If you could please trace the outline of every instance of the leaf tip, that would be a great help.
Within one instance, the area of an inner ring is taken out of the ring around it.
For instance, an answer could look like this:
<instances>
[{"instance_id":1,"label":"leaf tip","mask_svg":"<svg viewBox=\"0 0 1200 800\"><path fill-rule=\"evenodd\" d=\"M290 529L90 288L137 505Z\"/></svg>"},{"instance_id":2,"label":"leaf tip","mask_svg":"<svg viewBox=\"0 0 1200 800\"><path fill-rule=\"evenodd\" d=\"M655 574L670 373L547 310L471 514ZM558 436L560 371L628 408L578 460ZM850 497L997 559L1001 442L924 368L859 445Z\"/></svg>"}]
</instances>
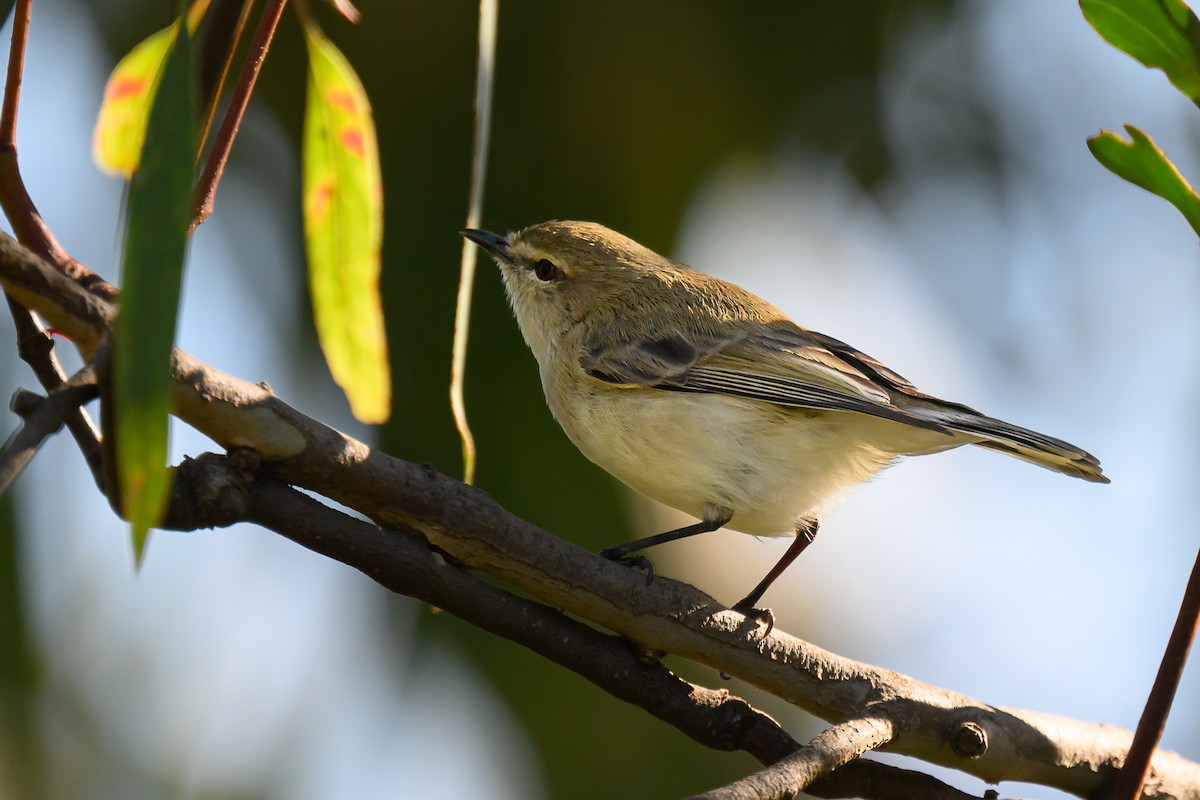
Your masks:
<instances>
[{"instance_id":1,"label":"leaf tip","mask_svg":"<svg viewBox=\"0 0 1200 800\"><path fill-rule=\"evenodd\" d=\"M133 570L135 574L139 573L144 562L150 534L150 529L145 525L135 522L131 522L130 527L130 535L133 559Z\"/></svg>"}]
</instances>

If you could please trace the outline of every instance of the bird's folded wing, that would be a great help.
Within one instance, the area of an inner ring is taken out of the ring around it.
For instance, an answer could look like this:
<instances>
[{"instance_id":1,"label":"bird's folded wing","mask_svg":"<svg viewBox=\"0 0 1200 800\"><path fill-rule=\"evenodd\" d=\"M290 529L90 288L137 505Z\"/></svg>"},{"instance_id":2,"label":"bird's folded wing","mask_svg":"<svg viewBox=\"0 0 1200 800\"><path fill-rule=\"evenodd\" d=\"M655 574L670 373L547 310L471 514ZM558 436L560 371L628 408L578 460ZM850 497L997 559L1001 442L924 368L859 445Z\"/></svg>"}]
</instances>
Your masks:
<instances>
[{"instance_id":1,"label":"bird's folded wing","mask_svg":"<svg viewBox=\"0 0 1200 800\"><path fill-rule=\"evenodd\" d=\"M911 384L862 354L832 339L848 352L859 355L859 365L828 348L819 336L789 324L760 326L749 335L722 335L718 333L693 333L625 340L614 344L585 346L580 357L581 367L593 377L613 385L732 395L788 407L859 412L948 433L946 426L893 404L895 390L911 389Z\"/></svg>"}]
</instances>

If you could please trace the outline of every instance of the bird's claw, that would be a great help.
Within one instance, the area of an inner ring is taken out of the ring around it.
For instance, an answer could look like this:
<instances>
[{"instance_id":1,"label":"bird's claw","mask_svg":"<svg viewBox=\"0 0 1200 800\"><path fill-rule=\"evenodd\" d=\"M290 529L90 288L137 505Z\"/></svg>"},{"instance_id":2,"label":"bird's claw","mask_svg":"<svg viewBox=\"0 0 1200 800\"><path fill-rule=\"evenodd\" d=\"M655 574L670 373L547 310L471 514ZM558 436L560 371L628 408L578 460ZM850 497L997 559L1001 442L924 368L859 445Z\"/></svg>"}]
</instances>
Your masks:
<instances>
[{"instance_id":1,"label":"bird's claw","mask_svg":"<svg viewBox=\"0 0 1200 800\"><path fill-rule=\"evenodd\" d=\"M764 638L772 632L775 625L775 615L771 609L762 609L740 603L731 607L736 611L740 612L748 618L753 620L759 624L765 624L766 628L762 635Z\"/></svg>"},{"instance_id":2,"label":"bird's claw","mask_svg":"<svg viewBox=\"0 0 1200 800\"><path fill-rule=\"evenodd\" d=\"M602 549L597 555L603 558L646 573L646 584L650 584L654 577L654 569L652 564L646 556L636 555L629 555L622 552L618 546Z\"/></svg>"}]
</instances>

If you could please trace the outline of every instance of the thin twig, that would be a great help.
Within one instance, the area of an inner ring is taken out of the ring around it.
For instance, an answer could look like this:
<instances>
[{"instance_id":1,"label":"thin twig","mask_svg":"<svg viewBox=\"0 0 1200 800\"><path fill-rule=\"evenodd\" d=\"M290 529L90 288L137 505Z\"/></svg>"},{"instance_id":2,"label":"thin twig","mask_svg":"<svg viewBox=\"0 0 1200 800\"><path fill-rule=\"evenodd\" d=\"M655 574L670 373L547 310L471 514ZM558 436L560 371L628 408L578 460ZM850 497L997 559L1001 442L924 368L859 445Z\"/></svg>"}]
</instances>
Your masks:
<instances>
[{"instance_id":1,"label":"thin twig","mask_svg":"<svg viewBox=\"0 0 1200 800\"><path fill-rule=\"evenodd\" d=\"M814 782L867 752L876 749L892 740L895 734L895 727L887 715L868 715L841 723L824 731L813 739L809 744L776 763L724 787L695 796L692 800L781 800L794 797Z\"/></svg>"},{"instance_id":2,"label":"thin twig","mask_svg":"<svg viewBox=\"0 0 1200 800\"><path fill-rule=\"evenodd\" d=\"M224 118L196 189L194 215L188 231L194 231L212 213L217 189L247 105L287 0L267 0L259 25L252 41Z\"/></svg>"},{"instance_id":3,"label":"thin twig","mask_svg":"<svg viewBox=\"0 0 1200 800\"><path fill-rule=\"evenodd\" d=\"M206 31L209 41L222 48L219 72L207 87L207 100L203 123L198 140L197 162L201 158L218 109L223 88L252 11L255 0L242 0L237 17L230 31L224 14L228 13L221 7L214 9L225 23L219 27L221 32L228 32L228 36L223 39L217 38L217 34L211 26ZM217 24L211 21L210 25Z\"/></svg>"},{"instance_id":4,"label":"thin twig","mask_svg":"<svg viewBox=\"0 0 1200 800\"><path fill-rule=\"evenodd\" d=\"M1200 552L1198 552L1181 604L1177 618L1163 655L1157 674L1124 764L1111 787L1103 796L1107 800L1133 800L1140 797L1150 771L1151 758L1165 728L1166 721L1200 622Z\"/></svg>"},{"instance_id":5,"label":"thin twig","mask_svg":"<svg viewBox=\"0 0 1200 800\"><path fill-rule=\"evenodd\" d=\"M15 479L30 462L45 439L61 428L73 411L77 411L80 405L95 398L98 392L95 376L90 367L85 367L58 389L45 396L19 389L10 403L11 410L22 418L22 424L0 448L0 496L2 496Z\"/></svg>"},{"instance_id":6,"label":"thin twig","mask_svg":"<svg viewBox=\"0 0 1200 800\"><path fill-rule=\"evenodd\" d=\"M495 48L498 8L498 0L480 0L480 13L475 111L474 148L466 228L478 228L481 223L481 212L490 135L490 127L495 65ZM452 353L450 399L452 413L462 441L464 483L473 484L476 462L476 446L467 418L464 396L465 368L477 249L472 243L464 240L462 246L460 281L456 304L455 326Z\"/></svg>"},{"instance_id":7,"label":"thin twig","mask_svg":"<svg viewBox=\"0 0 1200 800\"><path fill-rule=\"evenodd\" d=\"M0 203L19 238L54 264L94 285L98 276L83 268L63 251L41 218L27 192L19 172L16 143L16 128L32 0L18 0L12 14L13 26L3 99L0 103ZM14 298L6 297L17 335L18 355L30 366L44 389L49 393L63 385L66 377L56 357L51 337L29 311ZM86 412L77 407L68 415L66 422L99 486L103 490L99 469L100 451L95 428Z\"/></svg>"},{"instance_id":8,"label":"thin twig","mask_svg":"<svg viewBox=\"0 0 1200 800\"><path fill-rule=\"evenodd\" d=\"M13 26L3 99L0 109L0 204L19 240L60 268L64 267L71 260L61 248L40 216L21 179L16 153L16 126L32 0L18 0L13 12Z\"/></svg>"},{"instance_id":9,"label":"thin twig","mask_svg":"<svg viewBox=\"0 0 1200 800\"><path fill-rule=\"evenodd\" d=\"M66 376L57 358L52 337L27 309L11 297L7 297L17 336L17 355L29 365L45 391L49 393L57 390L66 382ZM102 469L102 457L98 432L88 413L83 408L75 407L67 416L65 422L80 450L98 488L103 492L105 485Z\"/></svg>"},{"instance_id":10,"label":"thin twig","mask_svg":"<svg viewBox=\"0 0 1200 800\"><path fill-rule=\"evenodd\" d=\"M90 292L107 299L115 297L115 289L96 274L69 256L59 244L38 211L21 177L17 155L16 126L32 0L19 0L13 12L13 29L3 99L0 103L0 158L0 206L20 241Z\"/></svg>"},{"instance_id":11,"label":"thin twig","mask_svg":"<svg viewBox=\"0 0 1200 800\"><path fill-rule=\"evenodd\" d=\"M15 132L28 30L30 20L32 0L18 0L13 11L12 18L13 27L2 109L0 109L0 145L15 145Z\"/></svg>"}]
</instances>

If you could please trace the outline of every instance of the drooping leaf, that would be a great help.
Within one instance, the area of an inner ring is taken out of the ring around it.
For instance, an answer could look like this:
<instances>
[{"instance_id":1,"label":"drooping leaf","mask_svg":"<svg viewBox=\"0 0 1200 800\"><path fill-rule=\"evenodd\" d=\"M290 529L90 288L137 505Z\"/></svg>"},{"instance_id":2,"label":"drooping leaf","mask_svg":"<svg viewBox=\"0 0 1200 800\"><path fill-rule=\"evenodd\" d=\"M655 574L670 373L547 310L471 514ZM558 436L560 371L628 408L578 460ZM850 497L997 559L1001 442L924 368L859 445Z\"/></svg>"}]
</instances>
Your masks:
<instances>
[{"instance_id":1,"label":"drooping leaf","mask_svg":"<svg viewBox=\"0 0 1200 800\"><path fill-rule=\"evenodd\" d=\"M1200 105L1200 20L1182 0L1080 0L1081 9L1086 19L1104 39L1148 67L1161 69L1178 89L1196 103Z\"/></svg>"},{"instance_id":2,"label":"drooping leaf","mask_svg":"<svg viewBox=\"0 0 1200 800\"><path fill-rule=\"evenodd\" d=\"M191 209L195 136L195 88L188 35L172 35L158 87L150 107L139 168L132 176L128 193L119 312L115 324L113 360L116 453L123 513L130 522L135 556L140 563L149 529L160 521L170 489L166 467L168 426L169 362L173 343Z\"/></svg>"},{"instance_id":3,"label":"drooping leaf","mask_svg":"<svg viewBox=\"0 0 1200 800\"><path fill-rule=\"evenodd\" d=\"M1105 167L1126 180L1164 198L1181 212L1196 232L1200 236L1200 197L1175 166L1148 136L1135 127L1127 125L1125 129L1131 138L1128 142L1112 131L1104 131L1088 139L1088 148Z\"/></svg>"},{"instance_id":4,"label":"drooping leaf","mask_svg":"<svg viewBox=\"0 0 1200 800\"><path fill-rule=\"evenodd\" d=\"M106 84L102 103L93 134L93 158L98 167L107 172L128 177L137 169L146 127L150 100L156 90L164 61L179 26L175 23L143 40L119 62Z\"/></svg>"},{"instance_id":5,"label":"drooping leaf","mask_svg":"<svg viewBox=\"0 0 1200 800\"><path fill-rule=\"evenodd\" d=\"M310 287L319 341L334 379L345 392L354 415L363 422L380 423L390 414L391 387L379 285L382 232L382 189L376 136L370 106L360 81L345 58L305 14L304 24L309 60L309 76L303 138L303 212Z\"/></svg>"},{"instance_id":6,"label":"drooping leaf","mask_svg":"<svg viewBox=\"0 0 1200 800\"><path fill-rule=\"evenodd\" d=\"M144 139L149 109L179 25L177 19L172 25L149 36L120 60L107 81L93 133L92 149L94 162L102 171L128 178L137 169ZM187 15L188 33L193 33L209 7L210 0L194 0Z\"/></svg>"}]
</instances>

